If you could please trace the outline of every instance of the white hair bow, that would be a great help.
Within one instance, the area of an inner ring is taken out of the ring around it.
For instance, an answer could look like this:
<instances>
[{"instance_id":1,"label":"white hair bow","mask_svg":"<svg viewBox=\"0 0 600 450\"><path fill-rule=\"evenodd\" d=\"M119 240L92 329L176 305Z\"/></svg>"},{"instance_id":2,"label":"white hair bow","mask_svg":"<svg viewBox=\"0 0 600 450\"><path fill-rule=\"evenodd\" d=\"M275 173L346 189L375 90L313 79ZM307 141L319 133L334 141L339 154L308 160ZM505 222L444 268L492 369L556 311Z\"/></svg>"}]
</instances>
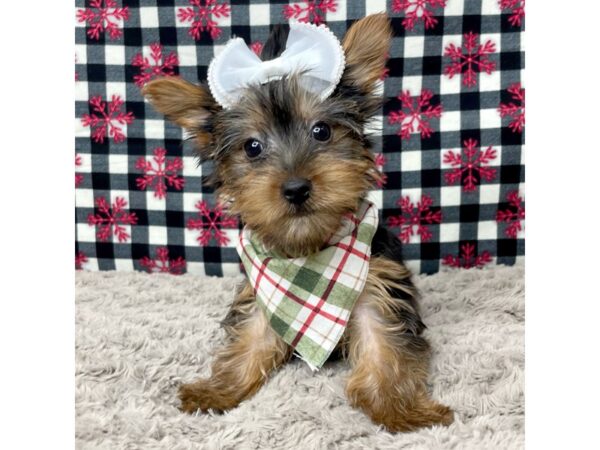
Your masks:
<instances>
[{"instance_id":1,"label":"white hair bow","mask_svg":"<svg viewBox=\"0 0 600 450\"><path fill-rule=\"evenodd\" d=\"M324 99L331 95L341 78L345 65L344 51L339 41L326 26L299 22L290 24L290 30L285 49L278 58L267 61L263 61L247 46L242 38L231 39L220 53L211 61L208 71L208 81L211 92L216 101L225 108L231 108L240 98L245 88L254 84L263 84L294 73L300 73L300 81L303 87Z\"/></svg>"}]
</instances>

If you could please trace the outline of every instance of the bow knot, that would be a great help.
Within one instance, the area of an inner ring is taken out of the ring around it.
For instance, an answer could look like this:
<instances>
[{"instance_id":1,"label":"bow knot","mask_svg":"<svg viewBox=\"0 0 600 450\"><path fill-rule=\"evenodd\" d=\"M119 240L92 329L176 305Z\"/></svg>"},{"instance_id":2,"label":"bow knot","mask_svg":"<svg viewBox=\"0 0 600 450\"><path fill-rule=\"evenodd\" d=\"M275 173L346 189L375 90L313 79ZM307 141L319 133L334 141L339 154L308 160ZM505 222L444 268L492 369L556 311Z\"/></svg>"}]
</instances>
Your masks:
<instances>
[{"instance_id":1,"label":"bow knot","mask_svg":"<svg viewBox=\"0 0 600 450\"><path fill-rule=\"evenodd\" d=\"M285 49L279 57L263 62L245 43L241 38L231 39L220 53L211 61L208 72L208 81L211 92L216 101L225 108L229 108L239 101L245 88L252 85L267 83L295 73L299 74L300 82L304 88L324 99L331 95L341 78L345 65L344 51L339 41L328 28L308 23L291 23Z\"/></svg>"}]
</instances>

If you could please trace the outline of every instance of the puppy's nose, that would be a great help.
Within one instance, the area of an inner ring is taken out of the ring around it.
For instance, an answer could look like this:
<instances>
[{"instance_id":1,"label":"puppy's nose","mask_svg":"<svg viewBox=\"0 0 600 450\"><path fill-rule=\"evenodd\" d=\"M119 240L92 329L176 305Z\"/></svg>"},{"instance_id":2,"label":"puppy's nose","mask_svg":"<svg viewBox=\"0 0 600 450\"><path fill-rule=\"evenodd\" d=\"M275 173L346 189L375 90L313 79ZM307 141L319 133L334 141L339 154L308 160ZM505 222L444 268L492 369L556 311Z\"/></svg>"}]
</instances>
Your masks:
<instances>
[{"instance_id":1,"label":"puppy's nose","mask_svg":"<svg viewBox=\"0 0 600 450\"><path fill-rule=\"evenodd\" d=\"M286 181L282 186L282 191L285 198L291 203L296 205L300 205L306 201L309 198L311 189L311 183L309 180L300 178L293 178Z\"/></svg>"}]
</instances>

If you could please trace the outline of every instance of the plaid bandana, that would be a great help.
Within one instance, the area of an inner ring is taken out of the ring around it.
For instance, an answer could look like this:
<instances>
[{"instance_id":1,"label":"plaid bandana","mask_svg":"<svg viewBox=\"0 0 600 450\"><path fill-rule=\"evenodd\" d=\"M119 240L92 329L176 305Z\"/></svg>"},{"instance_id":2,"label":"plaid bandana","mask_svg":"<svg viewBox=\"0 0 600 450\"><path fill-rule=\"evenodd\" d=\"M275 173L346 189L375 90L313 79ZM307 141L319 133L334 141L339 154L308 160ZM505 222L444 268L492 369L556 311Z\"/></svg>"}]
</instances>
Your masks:
<instances>
[{"instance_id":1,"label":"plaid bandana","mask_svg":"<svg viewBox=\"0 0 600 450\"><path fill-rule=\"evenodd\" d=\"M373 204L365 200L356 213L345 216L339 229L327 242L326 246L316 254L299 258L286 258L267 250L252 234L251 230L243 228L237 247L248 278L254 289L257 301L266 315L274 331L284 339L314 371L320 368L328 358L342 336L353 308L364 287L367 278L372 240L378 225L378 211Z\"/></svg>"}]
</instances>

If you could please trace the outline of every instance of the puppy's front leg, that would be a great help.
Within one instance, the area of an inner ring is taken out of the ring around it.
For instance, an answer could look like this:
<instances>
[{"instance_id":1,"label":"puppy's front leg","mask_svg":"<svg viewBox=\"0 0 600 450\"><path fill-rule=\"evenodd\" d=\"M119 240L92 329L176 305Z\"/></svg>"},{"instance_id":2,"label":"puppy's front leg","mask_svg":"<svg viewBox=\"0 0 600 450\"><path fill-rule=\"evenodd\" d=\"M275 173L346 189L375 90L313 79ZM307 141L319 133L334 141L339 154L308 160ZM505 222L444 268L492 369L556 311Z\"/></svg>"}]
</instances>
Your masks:
<instances>
[{"instance_id":1,"label":"puppy's front leg","mask_svg":"<svg viewBox=\"0 0 600 450\"><path fill-rule=\"evenodd\" d=\"M413 296L415 292L409 278L410 274L402 265L382 257L372 258L366 286L351 316L346 338L346 348L352 368L346 391L352 405L361 409L375 422L384 425L390 432L407 431L439 424L447 425L453 422L453 413L449 408L432 400L427 392L426 384L428 372L430 350L427 342L420 334L424 326L420 320Z\"/></svg>"},{"instance_id":2,"label":"puppy's front leg","mask_svg":"<svg viewBox=\"0 0 600 450\"><path fill-rule=\"evenodd\" d=\"M246 283L237 296L223 324L228 335L228 342L216 355L212 367L212 373L209 379L201 379L193 383L182 385L179 390L182 411L190 413L200 410L204 412L210 409L220 412L236 407L240 402L254 395L267 379L269 372L276 368L288 359L291 353L289 347L271 328L264 314L257 305L250 285Z\"/></svg>"}]
</instances>

